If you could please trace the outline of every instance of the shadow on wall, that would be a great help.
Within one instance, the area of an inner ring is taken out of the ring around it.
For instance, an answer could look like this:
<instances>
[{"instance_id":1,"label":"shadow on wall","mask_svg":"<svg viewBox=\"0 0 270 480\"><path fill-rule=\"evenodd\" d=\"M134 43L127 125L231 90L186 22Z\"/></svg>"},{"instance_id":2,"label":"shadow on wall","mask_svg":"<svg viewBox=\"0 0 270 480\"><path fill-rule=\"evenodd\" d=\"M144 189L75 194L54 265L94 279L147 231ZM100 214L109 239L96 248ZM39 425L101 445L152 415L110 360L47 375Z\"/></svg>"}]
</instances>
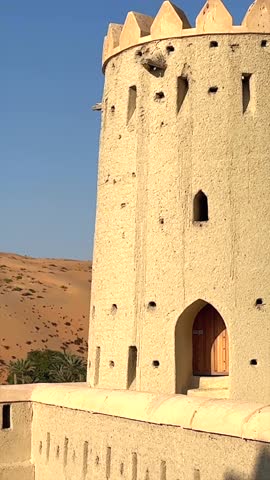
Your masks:
<instances>
[{"instance_id":1,"label":"shadow on wall","mask_svg":"<svg viewBox=\"0 0 270 480\"><path fill-rule=\"evenodd\" d=\"M270 449L268 448L263 448L258 458L254 471L253 475L248 479L250 480L269 480L270 478ZM246 475L240 475L236 473L231 472L226 474L225 473L224 480L247 480L247 479Z\"/></svg>"}]
</instances>

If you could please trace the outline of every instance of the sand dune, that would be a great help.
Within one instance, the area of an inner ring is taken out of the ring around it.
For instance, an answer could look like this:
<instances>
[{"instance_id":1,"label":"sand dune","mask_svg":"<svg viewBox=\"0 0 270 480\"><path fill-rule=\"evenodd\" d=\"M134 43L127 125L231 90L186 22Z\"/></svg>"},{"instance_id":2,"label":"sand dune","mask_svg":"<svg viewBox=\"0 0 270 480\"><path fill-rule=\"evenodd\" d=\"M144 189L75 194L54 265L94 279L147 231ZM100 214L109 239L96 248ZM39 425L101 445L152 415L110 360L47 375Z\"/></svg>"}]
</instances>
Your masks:
<instances>
[{"instance_id":1,"label":"sand dune","mask_svg":"<svg viewBox=\"0 0 270 480\"><path fill-rule=\"evenodd\" d=\"M86 357L87 353L88 320L91 280L91 262L61 259L36 259L14 254L0 253L0 372L2 381L6 374L6 364L11 360L25 358L28 351L45 349L64 350Z\"/></svg>"}]
</instances>

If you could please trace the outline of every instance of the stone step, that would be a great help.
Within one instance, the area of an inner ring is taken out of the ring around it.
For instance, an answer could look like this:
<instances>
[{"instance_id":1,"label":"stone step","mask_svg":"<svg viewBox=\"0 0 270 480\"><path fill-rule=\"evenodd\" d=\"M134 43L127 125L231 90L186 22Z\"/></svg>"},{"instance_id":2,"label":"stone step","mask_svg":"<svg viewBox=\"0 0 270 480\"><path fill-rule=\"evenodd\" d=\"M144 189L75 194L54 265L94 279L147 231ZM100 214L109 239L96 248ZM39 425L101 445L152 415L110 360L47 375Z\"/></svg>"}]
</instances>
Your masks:
<instances>
[{"instance_id":1,"label":"stone step","mask_svg":"<svg viewBox=\"0 0 270 480\"><path fill-rule=\"evenodd\" d=\"M196 388L198 389L192 389L188 390L187 395L191 397L200 397L213 398L228 399L229 397L229 389L227 388L213 389L215 388L205 389L200 389Z\"/></svg>"},{"instance_id":2,"label":"stone step","mask_svg":"<svg viewBox=\"0 0 270 480\"><path fill-rule=\"evenodd\" d=\"M226 376L193 376L191 379L190 385L190 389L221 389L228 388L229 386L229 377L228 375Z\"/></svg>"}]
</instances>

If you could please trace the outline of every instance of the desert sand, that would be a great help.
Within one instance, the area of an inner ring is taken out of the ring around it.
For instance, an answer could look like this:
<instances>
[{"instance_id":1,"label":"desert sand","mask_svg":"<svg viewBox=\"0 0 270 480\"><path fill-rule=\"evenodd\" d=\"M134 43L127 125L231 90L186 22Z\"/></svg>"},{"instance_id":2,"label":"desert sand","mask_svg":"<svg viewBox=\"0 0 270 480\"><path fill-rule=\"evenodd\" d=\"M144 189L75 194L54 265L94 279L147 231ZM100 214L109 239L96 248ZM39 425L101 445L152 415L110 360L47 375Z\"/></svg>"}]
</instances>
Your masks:
<instances>
[{"instance_id":1,"label":"desert sand","mask_svg":"<svg viewBox=\"0 0 270 480\"><path fill-rule=\"evenodd\" d=\"M0 378L2 382L6 376L6 366L9 361L25 358L28 351L49 349L56 350L65 350L87 358L88 321L92 266L90 261L83 261L60 259L39 259L8 253L0 253L0 358Z\"/></svg>"}]
</instances>

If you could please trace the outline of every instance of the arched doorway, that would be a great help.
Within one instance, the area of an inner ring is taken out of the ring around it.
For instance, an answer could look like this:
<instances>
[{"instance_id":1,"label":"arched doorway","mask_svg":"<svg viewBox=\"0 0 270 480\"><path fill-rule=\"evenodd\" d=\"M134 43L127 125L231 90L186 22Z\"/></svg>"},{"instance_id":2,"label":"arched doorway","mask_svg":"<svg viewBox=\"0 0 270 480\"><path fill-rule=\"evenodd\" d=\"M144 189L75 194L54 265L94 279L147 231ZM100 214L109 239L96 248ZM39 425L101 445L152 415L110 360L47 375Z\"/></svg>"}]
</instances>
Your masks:
<instances>
[{"instance_id":1,"label":"arched doorway","mask_svg":"<svg viewBox=\"0 0 270 480\"><path fill-rule=\"evenodd\" d=\"M227 329L225 324L222 318L215 308L208 304L207 303L199 312L196 316L193 324L192 337L192 352L193 374L195 376L204 376L227 375L229 374L229 345Z\"/></svg>"}]
</instances>

